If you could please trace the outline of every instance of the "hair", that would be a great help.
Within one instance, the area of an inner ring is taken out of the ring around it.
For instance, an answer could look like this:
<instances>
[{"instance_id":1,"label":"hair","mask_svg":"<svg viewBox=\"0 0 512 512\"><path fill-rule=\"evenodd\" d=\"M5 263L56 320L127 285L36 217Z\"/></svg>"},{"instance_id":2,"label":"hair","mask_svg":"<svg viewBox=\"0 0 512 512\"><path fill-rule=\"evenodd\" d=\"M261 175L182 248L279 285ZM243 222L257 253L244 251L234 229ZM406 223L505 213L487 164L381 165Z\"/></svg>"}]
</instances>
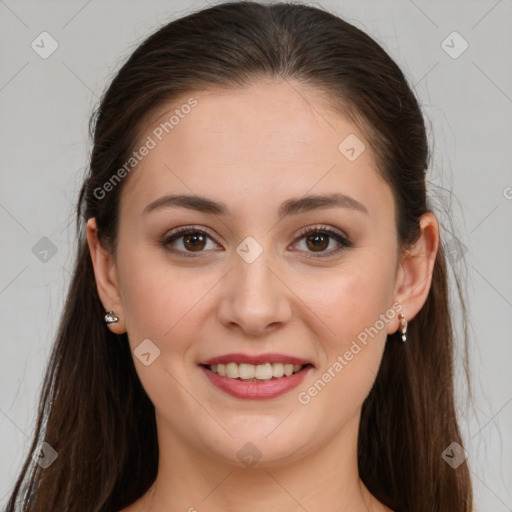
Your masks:
<instances>
[{"instance_id":1,"label":"hair","mask_svg":"<svg viewBox=\"0 0 512 512\"><path fill-rule=\"evenodd\" d=\"M407 248L419 238L419 219L427 210L426 175L430 159L424 119L416 99L401 70L381 46L361 30L325 10L296 3L261 4L247 1L223 3L188 15L164 25L142 42L115 75L91 119L92 153L77 205L78 246L72 279L42 387L31 454L45 441L57 451L59 457L44 470L27 455L6 509L13 512L19 504L24 512L76 510L98 512L113 512L130 505L150 488L157 474L159 456L154 408L137 375L126 335L115 335L104 325L104 309L98 295L90 253L85 236L85 220L95 216L102 245L115 247L122 182L100 200L95 194L129 158L136 146L144 120L168 103L194 91L242 88L263 79L294 81L322 94L343 114L363 128L377 159L379 171L394 194L399 248ZM457 419L454 392L454 329L450 314L448 276L445 255L440 244L425 305L408 325L408 343L387 342L376 380L362 407L358 441L358 465L360 478L375 497L396 512L473 511L472 487L467 463L453 469L440 456L452 441L463 445ZM465 374L469 386L466 309L463 305ZM459 297L464 305L458 280Z\"/></svg>"}]
</instances>

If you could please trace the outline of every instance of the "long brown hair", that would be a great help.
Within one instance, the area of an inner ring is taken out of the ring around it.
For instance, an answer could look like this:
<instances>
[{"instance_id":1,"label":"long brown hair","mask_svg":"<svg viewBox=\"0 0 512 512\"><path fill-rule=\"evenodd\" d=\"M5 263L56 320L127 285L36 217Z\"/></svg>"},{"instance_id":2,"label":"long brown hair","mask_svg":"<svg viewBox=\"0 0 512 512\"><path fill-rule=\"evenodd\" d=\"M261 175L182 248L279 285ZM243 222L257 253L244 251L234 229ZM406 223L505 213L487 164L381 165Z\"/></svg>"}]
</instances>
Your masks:
<instances>
[{"instance_id":1,"label":"long brown hair","mask_svg":"<svg viewBox=\"0 0 512 512\"><path fill-rule=\"evenodd\" d=\"M396 222L400 246L405 248L419 237L419 217L428 210L426 188L429 153L424 120L416 99L401 70L379 44L359 29L324 10L295 3L229 2L197 12L163 26L140 45L121 68L106 91L91 121L92 151L88 173L80 193L77 210L78 246L72 280L44 381L33 442L6 509L13 512L19 505L24 512L69 511L113 512L125 507L145 493L156 478L159 456L154 408L136 373L126 334L115 335L104 325L104 311L97 292L89 250L85 238L85 220L95 216L102 244L115 243L122 182L100 198L97 192L127 160L135 148L143 121L164 103L194 91L222 87L242 87L262 77L298 81L325 93L342 114L361 125L378 157L379 170L392 189L396 204ZM454 404L453 341L446 262L442 247L438 252L427 302L409 326L407 344L388 342L374 386L363 404L358 443L359 473L366 486L378 499L396 512L468 512L472 510L472 487L466 462L454 469L440 457L451 442L462 444ZM44 470L31 457L44 440L59 454L56 460ZM465 370L468 377L467 340L464 336Z\"/></svg>"}]
</instances>

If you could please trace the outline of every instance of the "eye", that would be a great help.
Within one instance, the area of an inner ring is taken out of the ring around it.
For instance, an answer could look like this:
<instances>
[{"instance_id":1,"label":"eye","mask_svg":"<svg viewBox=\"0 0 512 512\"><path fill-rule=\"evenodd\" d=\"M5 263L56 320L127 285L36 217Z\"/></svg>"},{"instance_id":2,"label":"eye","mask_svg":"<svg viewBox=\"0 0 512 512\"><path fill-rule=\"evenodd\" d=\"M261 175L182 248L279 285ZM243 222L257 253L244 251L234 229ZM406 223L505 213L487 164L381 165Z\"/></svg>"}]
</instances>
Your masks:
<instances>
[{"instance_id":1,"label":"eye","mask_svg":"<svg viewBox=\"0 0 512 512\"><path fill-rule=\"evenodd\" d=\"M204 252L204 249L208 249L208 239L213 240L211 236L204 230L190 226L178 228L167 235L161 242L165 249L171 252L179 254L188 257L195 257L195 253L199 253Z\"/></svg>"},{"instance_id":2,"label":"eye","mask_svg":"<svg viewBox=\"0 0 512 512\"><path fill-rule=\"evenodd\" d=\"M316 226L314 227L305 228L300 234L296 242L304 242L305 251L313 254L306 257L327 257L332 256L347 248L352 247L353 245L346 236L330 227L322 227ZM339 246L326 252L326 249L332 244L330 243L334 240Z\"/></svg>"},{"instance_id":3,"label":"eye","mask_svg":"<svg viewBox=\"0 0 512 512\"><path fill-rule=\"evenodd\" d=\"M306 249L300 249L311 254L306 257L327 257L332 256L345 249L353 246L346 236L330 227L326 226L316 226L307 228L301 231L295 243L304 242ZM169 233L160 243L166 250L187 257L197 257L207 249L211 249L216 250L215 246L220 247L214 242L212 237L204 230L193 226L185 226L176 229ZM326 249L330 247L333 240L339 246L327 251ZM208 240L212 240L215 247L208 248Z\"/></svg>"}]
</instances>

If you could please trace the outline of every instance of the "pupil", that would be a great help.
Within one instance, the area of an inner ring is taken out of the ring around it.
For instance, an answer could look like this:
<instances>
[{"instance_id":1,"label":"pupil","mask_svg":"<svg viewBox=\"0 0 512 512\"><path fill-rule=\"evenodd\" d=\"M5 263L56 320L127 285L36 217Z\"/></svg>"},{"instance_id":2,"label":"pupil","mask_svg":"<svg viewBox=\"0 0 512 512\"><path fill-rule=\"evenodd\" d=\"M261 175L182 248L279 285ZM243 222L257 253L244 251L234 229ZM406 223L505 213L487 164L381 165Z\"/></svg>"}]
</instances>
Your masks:
<instances>
[{"instance_id":1,"label":"pupil","mask_svg":"<svg viewBox=\"0 0 512 512\"><path fill-rule=\"evenodd\" d=\"M193 250L199 250L203 248L205 244L204 236L199 233L195 233L197 234L187 235L184 238L184 246ZM191 244L191 247L188 246L188 244ZM199 244L196 243L199 242Z\"/></svg>"},{"instance_id":2,"label":"pupil","mask_svg":"<svg viewBox=\"0 0 512 512\"><path fill-rule=\"evenodd\" d=\"M319 249L317 248L325 249L328 244L325 243L327 238L326 236L316 234L318 235L313 235L307 238L310 240L314 240L313 244L311 248Z\"/></svg>"}]
</instances>

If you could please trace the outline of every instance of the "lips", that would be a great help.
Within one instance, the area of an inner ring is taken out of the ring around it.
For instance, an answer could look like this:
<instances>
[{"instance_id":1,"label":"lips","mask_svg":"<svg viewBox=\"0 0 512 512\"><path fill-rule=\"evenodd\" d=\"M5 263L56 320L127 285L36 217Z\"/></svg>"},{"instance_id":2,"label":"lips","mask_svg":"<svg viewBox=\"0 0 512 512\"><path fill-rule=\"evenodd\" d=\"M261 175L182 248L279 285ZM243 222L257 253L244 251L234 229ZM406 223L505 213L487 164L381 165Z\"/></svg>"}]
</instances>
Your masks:
<instances>
[{"instance_id":1,"label":"lips","mask_svg":"<svg viewBox=\"0 0 512 512\"><path fill-rule=\"evenodd\" d=\"M239 398L259 399L276 397L295 387L302 381L313 365L306 360L282 354L263 354L255 356L244 354L228 354L207 360L200 364L206 376L215 386L232 396Z\"/></svg>"}]
</instances>

